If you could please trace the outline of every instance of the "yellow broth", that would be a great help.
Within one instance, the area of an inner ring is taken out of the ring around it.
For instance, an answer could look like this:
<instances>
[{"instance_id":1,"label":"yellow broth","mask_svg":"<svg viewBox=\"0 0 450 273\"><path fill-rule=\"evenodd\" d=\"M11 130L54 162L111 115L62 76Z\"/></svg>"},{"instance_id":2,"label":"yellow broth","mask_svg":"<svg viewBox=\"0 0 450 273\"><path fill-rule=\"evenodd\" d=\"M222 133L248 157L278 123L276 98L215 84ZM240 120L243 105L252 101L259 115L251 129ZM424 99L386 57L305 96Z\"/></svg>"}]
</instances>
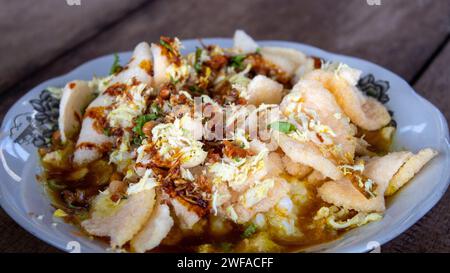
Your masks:
<instances>
[{"instance_id":1,"label":"yellow broth","mask_svg":"<svg viewBox=\"0 0 450 273\"><path fill-rule=\"evenodd\" d=\"M218 236L213 234L209 229L211 217L207 215L194 226L192 232L181 231L175 224L167 238L157 247L150 252L253 252L257 251L298 252L308 247L337 239L349 229L335 230L325 225L318 225L313 223L314 216L321 207L330 205L322 201L317 195L316 189L318 185L309 184L305 182L309 197L309 201L300 208L296 225L303 234L300 238L294 241L278 241L271 238L271 247L256 250L252 247L248 247L250 240L265 232L270 237L268 231L260 230L248 238L243 237L246 226L236 224L228 220L224 220L233 227L227 234ZM68 181L67 177L78 170L70 164L68 168L56 168L42 162L44 170L37 178L44 186L54 207L64 210L68 215L64 220L79 227L82 234L88 234L82 230L80 223L89 217L90 202L99 192L106 189L115 171L113 166L106 167L108 159L102 158L89 165L87 174L77 181ZM359 132L368 136L367 141L379 149L379 153L384 153L391 144L392 138L384 138L381 130L372 132ZM81 192L86 202L79 204L69 204L64 196L66 191L73 192ZM44 151L40 151L41 156L50 151L65 148L56 142L52 147ZM101 240L108 241L108 238L97 238ZM129 245L125 245L126 250Z\"/></svg>"}]
</instances>

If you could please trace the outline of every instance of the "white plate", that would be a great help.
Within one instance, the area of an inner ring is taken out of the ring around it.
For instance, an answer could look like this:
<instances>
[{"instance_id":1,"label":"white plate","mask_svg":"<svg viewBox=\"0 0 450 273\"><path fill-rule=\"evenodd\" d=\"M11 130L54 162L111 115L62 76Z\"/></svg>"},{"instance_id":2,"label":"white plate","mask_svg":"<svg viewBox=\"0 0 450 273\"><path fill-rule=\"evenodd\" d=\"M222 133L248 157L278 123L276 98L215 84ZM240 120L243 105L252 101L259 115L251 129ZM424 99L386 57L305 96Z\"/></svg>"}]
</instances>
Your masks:
<instances>
[{"instance_id":1,"label":"white plate","mask_svg":"<svg viewBox=\"0 0 450 273\"><path fill-rule=\"evenodd\" d=\"M394 147L407 149L416 152L423 147L430 147L439 151L439 156L435 158L403 189L399 192L389 204L383 220L352 230L336 241L310 248L309 251L332 252L365 252L394 238L411 226L435 205L445 192L449 184L450 168L450 154L449 133L445 118L436 107L420 96L400 77L381 67L363 60L329 53L313 47L297 43L277 41L260 41L261 46L271 45L295 48L308 54L330 60L343 62L364 72L364 75L372 74L375 79L389 82L390 88L388 94L390 99L386 106L394 112L394 117L398 125ZM35 176L40 170L35 144L39 145L45 132L44 124L54 124L57 111L52 110L58 102L41 93L47 86L62 86L69 81L76 79L89 80L94 75L107 75L114 58L110 55L95 59L82 65L66 75L49 80L37 86L16 102L6 115L1 127L0 152L0 160L2 164L0 168L0 199L2 208L20 225L31 233L48 243L62 250L88 252L105 252L108 246L104 243L77 235L77 228L52 218L53 210L41 187L36 181ZM233 42L229 39L202 39L205 44L217 44L223 47L230 47ZM183 41L186 52L192 52L199 43L195 40ZM131 52L118 54L122 61L129 60Z\"/></svg>"}]
</instances>

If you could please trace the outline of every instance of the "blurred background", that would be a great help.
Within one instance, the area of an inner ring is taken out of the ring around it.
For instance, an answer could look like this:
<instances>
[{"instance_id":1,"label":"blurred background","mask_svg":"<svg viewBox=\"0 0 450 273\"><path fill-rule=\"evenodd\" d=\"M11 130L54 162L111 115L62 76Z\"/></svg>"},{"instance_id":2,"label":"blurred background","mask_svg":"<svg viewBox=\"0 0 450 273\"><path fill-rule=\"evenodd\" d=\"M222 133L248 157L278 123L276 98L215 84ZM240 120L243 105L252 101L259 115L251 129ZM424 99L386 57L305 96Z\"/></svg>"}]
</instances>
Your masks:
<instances>
[{"instance_id":1,"label":"blurred background","mask_svg":"<svg viewBox=\"0 0 450 273\"><path fill-rule=\"evenodd\" d=\"M92 58L116 52L131 50L140 41L158 41L160 35L176 36L182 39L208 37L231 37L236 29L243 29L256 39L268 39L287 40L309 44L336 53L355 56L377 63L398 74L411 84L418 92L440 108L450 121L450 41L450 0L232 0L16 0L0 0L0 102L0 119L17 99L34 86L50 78L64 74ZM440 203L418 223L405 233L382 248L382 251L411 252L450 252L450 197L448 192ZM0 209L0 251L39 252L58 251L23 231Z\"/></svg>"}]
</instances>

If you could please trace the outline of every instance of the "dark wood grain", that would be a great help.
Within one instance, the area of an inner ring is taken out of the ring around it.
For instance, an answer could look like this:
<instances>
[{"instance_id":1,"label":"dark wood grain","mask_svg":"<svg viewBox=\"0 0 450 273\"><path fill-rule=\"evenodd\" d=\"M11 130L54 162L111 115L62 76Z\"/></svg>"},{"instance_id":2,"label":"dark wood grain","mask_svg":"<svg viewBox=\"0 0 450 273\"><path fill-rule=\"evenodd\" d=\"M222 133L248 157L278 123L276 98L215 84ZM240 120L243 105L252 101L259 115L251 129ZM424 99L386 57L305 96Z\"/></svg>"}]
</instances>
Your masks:
<instances>
[{"instance_id":1,"label":"dark wood grain","mask_svg":"<svg viewBox=\"0 0 450 273\"><path fill-rule=\"evenodd\" d=\"M182 0L152 1L131 16L103 32L82 46L74 48L41 69L25 80L17 82L13 87L6 90L0 107L0 118L15 100L35 85L46 79L66 73L84 62L101 55L130 50L140 41L157 41L160 35L177 36L181 38L216 37L230 37L236 28L244 28L257 39L283 39L311 44L338 53L342 53L370 60L386 67L403 76L407 81L411 80L446 37L450 23L450 0L396 0L386 1L380 6L368 6L365 1L356 0L342 1L325 0L315 1L298 1L284 0L282 5L273 0L248 0L237 5L230 1Z\"/></svg>"},{"instance_id":2,"label":"dark wood grain","mask_svg":"<svg viewBox=\"0 0 450 273\"><path fill-rule=\"evenodd\" d=\"M450 98L449 96L450 88L450 41L431 64L430 66L414 86L417 92L419 93L440 109L447 119L447 121L450 121Z\"/></svg>"},{"instance_id":3,"label":"dark wood grain","mask_svg":"<svg viewBox=\"0 0 450 273\"><path fill-rule=\"evenodd\" d=\"M415 86L422 94L440 107L449 119L449 111L448 100L442 99L442 94L450 89L450 85L445 75L450 75L449 66L445 62L449 60L448 45L444 50L428 68L428 63L448 36L450 21L450 0L400 0L382 1L382 6L370 6L361 0L339 1L328 0L312 1L280 1L258 0L239 1L173 0L171 1L152 1L118 23L105 29L101 28L79 47L71 47L62 43L57 57L52 59L50 54L47 63L37 63L33 72L0 94L0 120L12 104L32 87L45 80L65 73L95 57L120 51L131 50L140 40L157 41L160 35L175 35L181 38L214 37L230 37L236 28L242 28L258 39L275 39L296 41L311 44L333 52L356 56L378 63L399 74L409 81L418 80ZM446 197L418 223L401 236L385 246L382 250L391 252L449 251L448 214L450 203L448 192ZM0 211L0 251L27 252L46 252L55 250L27 233ZM47 47L43 42L35 48L40 51ZM427 67L425 74L418 73ZM5 67L0 63L0 71ZM64 12L71 13L71 9Z\"/></svg>"},{"instance_id":4,"label":"dark wood grain","mask_svg":"<svg viewBox=\"0 0 450 273\"><path fill-rule=\"evenodd\" d=\"M62 53L72 48L100 31L146 1L144 0L129 0L125 1L119 0L80 0L81 6L69 6L65 0L42 0L38 1L30 0L11 1L7 0L0 0L0 32L3 36L0 40L1 63L0 68L0 92L8 88L17 81L34 72Z\"/></svg>"},{"instance_id":5,"label":"dark wood grain","mask_svg":"<svg viewBox=\"0 0 450 273\"><path fill-rule=\"evenodd\" d=\"M386 252L435 253L446 253L450 252L450 191L447 191L446 193L436 206L414 225L395 239L381 247L382 252Z\"/></svg>"},{"instance_id":6,"label":"dark wood grain","mask_svg":"<svg viewBox=\"0 0 450 273\"><path fill-rule=\"evenodd\" d=\"M19 226L18 226L16 222L5 213L3 209L0 209L0 232L2 233L0 236L0 253L11 252L18 253L16 252L39 253L49 253L60 252L59 250L45 243L36 237L29 233Z\"/></svg>"}]
</instances>

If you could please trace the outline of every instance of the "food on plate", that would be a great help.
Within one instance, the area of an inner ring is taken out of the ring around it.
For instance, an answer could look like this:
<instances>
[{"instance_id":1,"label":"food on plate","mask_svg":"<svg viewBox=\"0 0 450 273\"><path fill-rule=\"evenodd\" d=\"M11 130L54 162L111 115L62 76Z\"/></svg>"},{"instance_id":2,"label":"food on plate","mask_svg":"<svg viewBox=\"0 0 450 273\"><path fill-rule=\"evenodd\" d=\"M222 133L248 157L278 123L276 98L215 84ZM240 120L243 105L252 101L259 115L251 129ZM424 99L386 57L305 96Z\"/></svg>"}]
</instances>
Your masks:
<instances>
[{"instance_id":1,"label":"food on plate","mask_svg":"<svg viewBox=\"0 0 450 273\"><path fill-rule=\"evenodd\" d=\"M383 103L363 92L358 85L362 72L343 63L329 62L291 48L262 47L243 31L237 30L234 37L234 46L230 48L202 44L193 52L182 54L183 45L177 38L161 37L159 41L150 45L144 41L137 45L128 63L120 66L117 54L110 75L88 81L74 80L53 92L60 92L59 127L53 134L51 145L39 150L43 171L39 176L55 208L54 215L78 226L86 235L106 239L111 249L133 252L191 251L196 252L289 252L337 239L346 231L382 219L386 209L386 199L410 181L438 153L428 147L418 152L390 150L396 127L391 115Z\"/></svg>"}]
</instances>

